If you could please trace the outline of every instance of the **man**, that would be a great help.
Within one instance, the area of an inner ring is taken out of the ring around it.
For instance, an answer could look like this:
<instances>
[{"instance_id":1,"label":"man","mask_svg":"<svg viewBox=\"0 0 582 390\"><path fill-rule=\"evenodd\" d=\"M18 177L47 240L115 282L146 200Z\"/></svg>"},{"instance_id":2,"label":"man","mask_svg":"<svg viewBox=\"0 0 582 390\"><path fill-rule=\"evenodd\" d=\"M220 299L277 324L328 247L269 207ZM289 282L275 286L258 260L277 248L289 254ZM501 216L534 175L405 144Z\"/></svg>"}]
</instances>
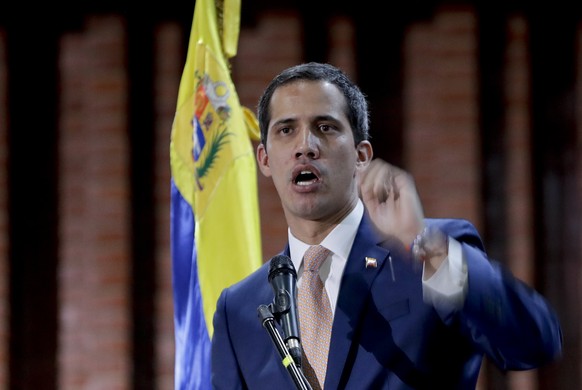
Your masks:
<instances>
[{"instance_id":1,"label":"man","mask_svg":"<svg viewBox=\"0 0 582 390\"><path fill-rule=\"evenodd\" d=\"M312 388L341 389L474 389L484 353L503 370L526 370L545 364L560 356L562 341L560 326L553 311L541 296L487 258L479 235L470 223L462 220L425 218L413 180L407 173L383 161L373 159L373 150L368 138L368 116L366 99L357 87L338 69L327 64L309 63L290 68L274 78L259 101L258 116L262 139L257 148L257 160L261 172L272 179L281 201L288 226L288 245L281 253L291 258L298 275L298 293L307 279L303 257L309 246L320 245L329 251L318 273L325 288L333 318L326 362L320 370L313 353L305 344L304 370L317 374L310 380ZM257 317L257 307L273 301L273 291L268 280L268 263L246 279L224 290L217 303L212 346L212 385L218 389L291 389L294 384L268 334ZM300 313L301 340L307 331ZM314 343L326 338L316 336ZM299 299L299 311L305 310Z\"/></svg>"}]
</instances>

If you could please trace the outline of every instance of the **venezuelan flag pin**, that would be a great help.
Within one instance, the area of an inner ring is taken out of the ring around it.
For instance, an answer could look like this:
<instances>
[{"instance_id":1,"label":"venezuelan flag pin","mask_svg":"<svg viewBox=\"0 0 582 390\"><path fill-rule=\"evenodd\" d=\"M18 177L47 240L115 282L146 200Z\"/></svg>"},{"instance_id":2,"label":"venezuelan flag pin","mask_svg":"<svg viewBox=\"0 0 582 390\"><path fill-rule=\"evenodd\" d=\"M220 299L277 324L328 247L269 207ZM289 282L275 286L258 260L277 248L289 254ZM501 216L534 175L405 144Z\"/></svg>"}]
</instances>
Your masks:
<instances>
[{"instance_id":1,"label":"venezuelan flag pin","mask_svg":"<svg viewBox=\"0 0 582 390\"><path fill-rule=\"evenodd\" d=\"M366 268L376 268L377 266L377 261L375 258L369 257L365 257L365 264Z\"/></svg>"}]
</instances>

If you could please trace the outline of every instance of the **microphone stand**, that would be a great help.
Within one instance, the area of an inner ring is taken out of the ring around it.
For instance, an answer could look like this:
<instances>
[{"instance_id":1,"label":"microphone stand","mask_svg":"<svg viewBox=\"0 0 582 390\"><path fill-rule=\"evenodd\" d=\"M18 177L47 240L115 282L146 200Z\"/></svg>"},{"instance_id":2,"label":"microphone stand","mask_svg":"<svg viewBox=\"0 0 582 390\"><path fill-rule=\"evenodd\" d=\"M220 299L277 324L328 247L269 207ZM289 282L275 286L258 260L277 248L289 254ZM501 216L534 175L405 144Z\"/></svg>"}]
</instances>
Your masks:
<instances>
[{"instance_id":1,"label":"microphone stand","mask_svg":"<svg viewBox=\"0 0 582 390\"><path fill-rule=\"evenodd\" d=\"M269 306L265 305L260 305L257 310L259 318L264 328L266 329L279 353L283 364L287 369L288 372L291 376L295 384L297 389L304 390L313 390L311 386L303 374L303 373L297 366L282 338L274 324L275 323L274 316Z\"/></svg>"}]
</instances>

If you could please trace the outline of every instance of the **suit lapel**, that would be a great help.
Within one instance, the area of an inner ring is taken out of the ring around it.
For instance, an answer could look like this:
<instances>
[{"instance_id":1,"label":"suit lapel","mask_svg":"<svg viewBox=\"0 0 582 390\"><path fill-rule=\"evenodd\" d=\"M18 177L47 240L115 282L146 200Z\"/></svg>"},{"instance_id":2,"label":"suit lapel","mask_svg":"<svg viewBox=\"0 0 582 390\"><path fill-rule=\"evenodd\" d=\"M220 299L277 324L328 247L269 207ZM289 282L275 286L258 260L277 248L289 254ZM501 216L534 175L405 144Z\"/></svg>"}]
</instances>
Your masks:
<instances>
[{"instance_id":1,"label":"suit lapel","mask_svg":"<svg viewBox=\"0 0 582 390\"><path fill-rule=\"evenodd\" d=\"M344 367L349 354L353 339L361 317L361 313L369 297L369 292L374 280L387 261L389 251L378 245L377 235L373 232L371 224L366 215L365 215L360 225L342 277L342 282L340 290L333 324L327 372L335 373L344 372ZM337 375L326 377L325 387L337 389L341 378Z\"/></svg>"}]
</instances>

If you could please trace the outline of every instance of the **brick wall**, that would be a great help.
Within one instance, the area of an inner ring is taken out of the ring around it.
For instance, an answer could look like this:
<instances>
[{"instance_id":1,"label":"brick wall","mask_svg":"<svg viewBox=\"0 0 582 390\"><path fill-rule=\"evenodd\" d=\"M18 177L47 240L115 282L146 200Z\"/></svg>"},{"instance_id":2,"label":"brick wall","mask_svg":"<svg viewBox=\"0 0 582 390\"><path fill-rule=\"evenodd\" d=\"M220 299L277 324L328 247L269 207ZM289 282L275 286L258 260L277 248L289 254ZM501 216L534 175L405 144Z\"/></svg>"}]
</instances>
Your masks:
<instances>
[{"instance_id":1,"label":"brick wall","mask_svg":"<svg viewBox=\"0 0 582 390\"><path fill-rule=\"evenodd\" d=\"M471 9L442 9L429 21L412 25L405 39L404 123L404 159L415 179L427 216L434 217L462 217L470 220L479 228L481 224L480 215L480 151L477 110L476 25L475 15Z\"/></svg>"},{"instance_id":2,"label":"brick wall","mask_svg":"<svg viewBox=\"0 0 582 390\"><path fill-rule=\"evenodd\" d=\"M530 91L528 80L529 72L527 53L527 25L522 15L516 15L509 19L507 30L508 41L505 57L506 70L505 91L506 122L505 126L506 134L504 146L506 150L507 160L506 192L507 202L506 219L508 224L507 233L511 238L508 249L508 266L517 277L531 285L534 283L533 228L533 206L531 196L533 192L531 172L531 147L529 115L531 108L529 99ZM536 371L527 371L522 373L513 372L509 374L509 381L512 389L535 389Z\"/></svg>"},{"instance_id":3,"label":"brick wall","mask_svg":"<svg viewBox=\"0 0 582 390\"><path fill-rule=\"evenodd\" d=\"M59 356L59 389L127 389L131 373L129 333L129 281L128 276L130 239L129 230L127 110L127 76L125 72L125 36L122 19L113 16L90 18L81 33L66 34L62 39L61 75L62 79L60 139L59 143L60 265L58 276L60 309Z\"/></svg>"}]
</instances>

